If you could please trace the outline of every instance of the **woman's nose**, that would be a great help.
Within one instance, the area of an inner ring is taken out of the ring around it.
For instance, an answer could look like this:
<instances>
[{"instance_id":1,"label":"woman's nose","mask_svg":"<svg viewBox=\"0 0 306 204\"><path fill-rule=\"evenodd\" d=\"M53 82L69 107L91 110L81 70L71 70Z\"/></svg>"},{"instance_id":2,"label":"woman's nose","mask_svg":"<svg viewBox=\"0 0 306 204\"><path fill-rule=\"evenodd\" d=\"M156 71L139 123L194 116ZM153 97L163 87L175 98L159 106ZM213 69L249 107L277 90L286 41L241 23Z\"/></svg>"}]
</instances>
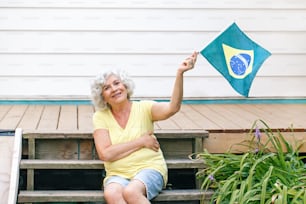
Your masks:
<instances>
[{"instance_id":1,"label":"woman's nose","mask_svg":"<svg viewBox=\"0 0 306 204\"><path fill-rule=\"evenodd\" d=\"M116 91L116 86L112 85L110 87L112 92Z\"/></svg>"}]
</instances>

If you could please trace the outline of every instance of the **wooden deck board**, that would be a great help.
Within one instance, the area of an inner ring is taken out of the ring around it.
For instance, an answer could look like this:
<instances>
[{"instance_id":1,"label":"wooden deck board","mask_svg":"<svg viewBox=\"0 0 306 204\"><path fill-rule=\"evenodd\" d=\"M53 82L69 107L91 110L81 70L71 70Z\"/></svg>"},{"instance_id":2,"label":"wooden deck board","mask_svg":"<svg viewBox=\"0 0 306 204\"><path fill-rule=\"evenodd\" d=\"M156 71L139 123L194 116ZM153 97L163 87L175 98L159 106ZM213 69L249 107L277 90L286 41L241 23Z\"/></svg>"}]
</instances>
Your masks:
<instances>
[{"instance_id":1,"label":"wooden deck board","mask_svg":"<svg viewBox=\"0 0 306 204\"><path fill-rule=\"evenodd\" d=\"M209 107L217 114L221 115L225 121L224 120L223 126L225 130L228 123L229 123L236 128L241 129L245 129L245 124L249 122L250 121L246 121L243 117L245 114L245 112L244 112L239 109L234 109L229 106L231 105L224 106L221 104L217 104L219 105L210 105Z\"/></svg>"},{"instance_id":2,"label":"wooden deck board","mask_svg":"<svg viewBox=\"0 0 306 204\"><path fill-rule=\"evenodd\" d=\"M267 123L271 129L280 130L284 132L294 131L294 136L298 139L306 141L306 104L183 104L180 112L170 119L154 123L155 131L162 132L168 131L175 132L179 132L183 130L205 130L209 131L209 138L204 140L203 146L211 153L220 153L228 150L234 144L241 142L246 136L255 120L261 119ZM57 132L59 139L66 137L77 137L86 135L90 140L92 137L92 115L95 109L90 105L0 105L0 129L13 129L20 127L24 130L25 136L30 133L43 135L41 137L47 137L49 133L54 137ZM82 152L65 152L65 158L75 158L80 157L80 159L89 158L94 148L94 143L82 142L78 145ZM63 149L75 144L63 144ZM300 150L306 153L306 143ZM288 141L293 141L292 137L288 137ZM57 148L55 143L54 148Z\"/></svg>"},{"instance_id":3,"label":"wooden deck board","mask_svg":"<svg viewBox=\"0 0 306 204\"><path fill-rule=\"evenodd\" d=\"M44 106L44 110L43 111L38 125L37 130L43 130L45 131L56 130L58 125L58 120L60 112L60 106L58 105L52 105L48 106Z\"/></svg>"},{"instance_id":4,"label":"wooden deck board","mask_svg":"<svg viewBox=\"0 0 306 204\"><path fill-rule=\"evenodd\" d=\"M0 122L0 129L16 129L18 126L21 120L22 119L27 108L27 105L16 105L11 108Z\"/></svg>"},{"instance_id":5,"label":"wooden deck board","mask_svg":"<svg viewBox=\"0 0 306 204\"><path fill-rule=\"evenodd\" d=\"M251 125L251 123L258 119L263 115L265 114L259 113L260 109L256 108L253 104L243 105L239 104L237 105L233 105L237 107L234 109L237 109L241 110L242 113L239 115L245 115L243 116L249 118L247 119L249 124Z\"/></svg>"},{"instance_id":6,"label":"wooden deck board","mask_svg":"<svg viewBox=\"0 0 306 204\"><path fill-rule=\"evenodd\" d=\"M286 107L279 105L281 104L278 104L274 105L268 105L262 106L256 105L255 107L259 109L260 110L258 116L259 117L263 120L267 122L271 128L274 128L285 129L291 126L293 119L294 119L296 124L293 125L296 126L300 125L299 126L304 123L302 122L304 117L300 114L295 115L295 114L284 112L285 108ZM300 107L298 108L300 112L303 112L303 107ZM290 106L290 109L293 110L296 108L294 106ZM306 106L304 106L305 109L306 107Z\"/></svg>"},{"instance_id":7,"label":"wooden deck board","mask_svg":"<svg viewBox=\"0 0 306 204\"><path fill-rule=\"evenodd\" d=\"M205 116L205 112L204 114L196 110L190 105L185 105L183 106L182 107L182 111L184 111L186 115L186 117L190 118L194 123L198 125L198 127L203 128L203 125L205 125L206 129L217 129L221 127L219 126L215 123L209 118Z\"/></svg>"},{"instance_id":8,"label":"wooden deck board","mask_svg":"<svg viewBox=\"0 0 306 204\"><path fill-rule=\"evenodd\" d=\"M292 126L299 131L303 131L306 127L306 104L203 104L201 105L191 104L182 105L181 111L168 120L160 121L155 124L155 129L160 130L204 129L213 132L223 132L244 131L250 129L253 122L257 119L263 119L272 129L287 129ZM50 131L79 132L83 132L87 133L92 131L92 115L95 109L90 105L44 105L0 105L0 129L13 129L20 127L28 132L34 131L46 132Z\"/></svg>"},{"instance_id":9,"label":"wooden deck board","mask_svg":"<svg viewBox=\"0 0 306 204\"><path fill-rule=\"evenodd\" d=\"M170 119L157 122L158 127L161 129L180 129L173 119L174 118L170 118Z\"/></svg>"},{"instance_id":10,"label":"wooden deck board","mask_svg":"<svg viewBox=\"0 0 306 204\"><path fill-rule=\"evenodd\" d=\"M100 160L89 160L91 159L83 160L75 160L65 159L61 160L49 159L51 160L45 159L35 159L31 160L27 159L25 159L20 161L20 169L104 169L104 163ZM191 160L187 158L188 159L166 159L166 162L169 169L178 169L202 168L206 167L202 160Z\"/></svg>"},{"instance_id":11,"label":"wooden deck board","mask_svg":"<svg viewBox=\"0 0 306 204\"><path fill-rule=\"evenodd\" d=\"M41 202L45 202L49 203L50 202L99 202L104 201L103 193L99 190L78 190L71 191L49 190L47 191L41 190L37 191L21 191L19 197L18 203L30 203L34 202L38 200ZM204 193L206 202L207 204L213 193L211 190L206 191L202 191L194 189L174 189L172 190L164 190L155 198L154 198L152 202L155 203L155 201L176 201L182 203L179 201L183 201L202 200Z\"/></svg>"},{"instance_id":12,"label":"wooden deck board","mask_svg":"<svg viewBox=\"0 0 306 204\"><path fill-rule=\"evenodd\" d=\"M232 117L230 116L223 115L225 114L221 112L218 112L215 110L213 105L207 104L209 105L192 105L193 108L197 111L202 113L205 117L210 118L210 120L219 126L219 131L220 129L223 130L229 129L240 128L233 122L233 118L231 119L226 118L228 117ZM203 128L205 128L205 124L203 122ZM217 104L216 106L218 106Z\"/></svg>"},{"instance_id":13,"label":"wooden deck board","mask_svg":"<svg viewBox=\"0 0 306 204\"><path fill-rule=\"evenodd\" d=\"M279 111L280 110L276 107L275 107L268 105L262 105L260 106L256 104L255 106L253 107L257 109L258 117L263 120L267 122L271 128L275 128L278 126L283 128L287 128L288 126L288 121L286 121L286 117L283 115L278 113Z\"/></svg>"},{"instance_id":14,"label":"wooden deck board","mask_svg":"<svg viewBox=\"0 0 306 204\"><path fill-rule=\"evenodd\" d=\"M0 139L0 154L1 152L0 162L1 166L0 171L0 202L3 203L7 203L8 199L9 188L10 182L10 175L12 163L12 158L14 142L14 137L10 136L1 136Z\"/></svg>"},{"instance_id":15,"label":"wooden deck board","mask_svg":"<svg viewBox=\"0 0 306 204\"><path fill-rule=\"evenodd\" d=\"M94 112L94 110L93 106L84 105L80 105L79 107L78 105L78 119L77 123L78 127L79 130L90 131L93 129L92 120L92 116Z\"/></svg>"},{"instance_id":16,"label":"wooden deck board","mask_svg":"<svg viewBox=\"0 0 306 204\"><path fill-rule=\"evenodd\" d=\"M5 116L12 107L13 106L7 105L2 105L4 106L0 106L0 121L1 123L2 119L3 121Z\"/></svg>"},{"instance_id":17,"label":"wooden deck board","mask_svg":"<svg viewBox=\"0 0 306 204\"><path fill-rule=\"evenodd\" d=\"M301 104L294 104L291 109L286 109L285 106L279 106L279 111L284 117L285 115L287 119L286 121L291 124L295 127L297 128L301 128L305 127L306 115L306 106Z\"/></svg>"},{"instance_id":18,"label":"wooden deck board","mask_svg":"<svg viewBox=\"0 0 306 204\"><path fill-rule=\"evenodd\" d=\"M156 131L170 131L172 132L186 130L205 130L209 131L209 138L204 141L204 147L210 151L217 153L226 151L231 145L241 142L252 126L255 120L261 119L267 123L271 129L280 130L286 132L293 130L299 139L306 140L306 104L183 104L180 112L173 117L167 120L157 122L154 126ZM78 135L87 135L91 139L92 127L92 115L95 109L90 105L0 105L0 129L13 129L20 127L27 133L40 134L44 136L59 133L59 138L69 136L78 137ZM80 148L84 151L77 154L74 152L66 152L66 157L74 158L80 155L87 158L92 149L94 144L86 142L80 144ZM304 145L301 150L306 153L306 145ZM68 146L73 144L64 144Z\"/></svg>"},{"instance_id":19,"label":"wooden deck board","mask_svg":"<svg viewBox=\"0 0 306 204\"><path fill-rule=\"evenodd\" d=\"M42 105L39 105L35 106L28 106L27 110L25 112L23 117L22 117L20 122L18 126L24 130L31 130L36 129L41 118L41 115L43 110L43 106Z\"/></svg>"},{"instance_id":20,"label":"wooden deck board","mask_svg":"<svg viewBox=\"0 0 306 204\"><path fill-rule=\"evenodd\" d=\"M58 125L58 130L73 130L78 129L78 125L77 123L78 117L77 110L77 106L71 105L64 105L62 106L61 107L60 112L59 116L60 114Z\"/></svg>"},{"instance_id":21,"label":"wooden deck board","mask_svg":"<svg viewBox=\"0 0 306 204\"><path fill-rule=\"evenodd\" d=\"M172 118L181 130L182 129L201 129L201 127L199 126L190 119L184 111L180 111L179 113L175 114ZM183 107L182 109L184 109Z\"/></svg>"}]
</instances>

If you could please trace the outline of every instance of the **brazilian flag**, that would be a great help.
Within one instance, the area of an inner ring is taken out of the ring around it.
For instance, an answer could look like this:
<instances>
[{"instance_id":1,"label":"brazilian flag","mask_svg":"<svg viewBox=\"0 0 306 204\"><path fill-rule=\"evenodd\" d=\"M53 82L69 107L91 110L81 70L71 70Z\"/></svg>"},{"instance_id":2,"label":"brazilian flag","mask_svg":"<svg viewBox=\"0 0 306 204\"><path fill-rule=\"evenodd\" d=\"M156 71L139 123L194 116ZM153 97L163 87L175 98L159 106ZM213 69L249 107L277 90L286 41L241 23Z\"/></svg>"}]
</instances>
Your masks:
<instances>
[{"instance_id":1,"label":"brazilian flag","mask_svg":"<svg viewBox=\"0 0 306 204\"><path fill-rule=\"evenodd\" d=\"M248 37L244 32L240 30L236 23L233 23L223 32L207 46L200 52L209 62L218 71L223 75L234 89L240 94L248 98L250 88L253 80L262 64L271 54L271 53L257 44Z\"/></svg>"}]
</instances>

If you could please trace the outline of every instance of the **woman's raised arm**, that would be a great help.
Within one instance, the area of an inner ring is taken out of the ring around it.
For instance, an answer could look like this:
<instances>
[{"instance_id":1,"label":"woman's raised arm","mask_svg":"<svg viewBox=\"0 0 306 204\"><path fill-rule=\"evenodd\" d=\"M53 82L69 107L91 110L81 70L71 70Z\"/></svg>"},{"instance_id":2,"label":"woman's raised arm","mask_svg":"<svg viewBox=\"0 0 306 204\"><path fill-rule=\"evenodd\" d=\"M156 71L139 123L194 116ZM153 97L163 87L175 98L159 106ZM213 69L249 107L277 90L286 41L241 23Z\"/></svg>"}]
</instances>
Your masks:
<instances>
[{"instance_id":1,"label":"woman's raised arm","mask_svg":"<svg viewBox=\"0 0 306 204\"><path fill-rule=\"evenodd\" d=\"M180 109L183 96L183 73L187 71L193 69L197 59L198 52L194 52L194 53L184 60L181 64L177 70L176 77L173 90L172 95L170 102L159 102L154 104L152 108L152 117L154 121L163 120L164 120L170 117L179 111Z\"/></svg>"}]
</instances>

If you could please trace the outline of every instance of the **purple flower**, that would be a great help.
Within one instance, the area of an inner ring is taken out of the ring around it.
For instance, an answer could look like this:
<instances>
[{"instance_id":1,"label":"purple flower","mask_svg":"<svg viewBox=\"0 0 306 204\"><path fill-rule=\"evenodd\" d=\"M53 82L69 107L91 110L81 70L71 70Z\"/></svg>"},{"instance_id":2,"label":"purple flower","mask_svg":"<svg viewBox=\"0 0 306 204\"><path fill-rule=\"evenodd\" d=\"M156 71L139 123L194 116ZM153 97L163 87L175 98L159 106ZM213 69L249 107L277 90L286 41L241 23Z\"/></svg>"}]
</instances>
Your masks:
<instances>
[{"instance_id":1,"label":"purple flower","mask_svg":"<svg viewBox=\"0 0 306 204\"><path fill-rule=\"evenodd\" d=\"M208 177L211 181L214 181L214 179L213 175L210 174Z\"/></svg>"},{"instance_id":2,"label":"purple flower","mask_svg":"<svg viewBox=\"0 0 306 204\"><path fill-rule=\"evenodd\" d=\"M258 142L259 140L260 142L261 134L260 129L257 127L256 126L255 132L255 136Z\"/></svg>"}]
</instances>

